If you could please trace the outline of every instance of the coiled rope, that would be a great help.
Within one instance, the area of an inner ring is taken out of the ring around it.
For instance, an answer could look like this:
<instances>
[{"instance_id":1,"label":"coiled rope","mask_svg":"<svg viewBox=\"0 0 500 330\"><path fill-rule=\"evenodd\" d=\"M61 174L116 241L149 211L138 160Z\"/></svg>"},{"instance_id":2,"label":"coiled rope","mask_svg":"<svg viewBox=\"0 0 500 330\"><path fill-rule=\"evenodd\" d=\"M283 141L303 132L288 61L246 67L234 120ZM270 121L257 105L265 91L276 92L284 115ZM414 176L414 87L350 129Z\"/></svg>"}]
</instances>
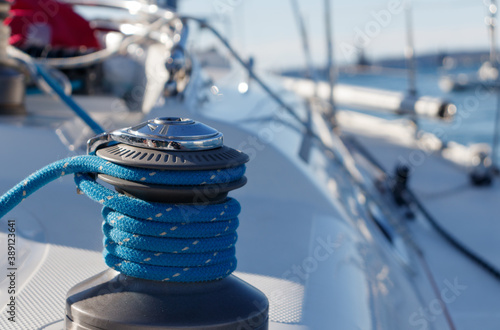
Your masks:
<instances>
[{"instance_id":1,"label":"coiled rope","mask_svg":"<svg viewBox=\"0 0 500 330\"><path fill-rule=\"evenodd\" d=\"M240 211L240 205L235 199L227 198L222 202L214 204L170 204L149 202L121 194L107 188L97 182L92 174L100 173L130 181L154 184L188 186L199 186L237 181L244 175L245 166L209 171L158 171L122 166L106 161L96 156L77 156L55 162L32 174L0 197L0 217L2 217L27 197L48 183L64 175L75 174L75 183L80 190L93 200L105 205L102 211L103 218L104 248L103 255L106 263L109 267L129 276L158 281L187 282L209 281L226 277L236 269L236 262L234 245L237 239L238 215Z\"/></svg>"}]
</instances>

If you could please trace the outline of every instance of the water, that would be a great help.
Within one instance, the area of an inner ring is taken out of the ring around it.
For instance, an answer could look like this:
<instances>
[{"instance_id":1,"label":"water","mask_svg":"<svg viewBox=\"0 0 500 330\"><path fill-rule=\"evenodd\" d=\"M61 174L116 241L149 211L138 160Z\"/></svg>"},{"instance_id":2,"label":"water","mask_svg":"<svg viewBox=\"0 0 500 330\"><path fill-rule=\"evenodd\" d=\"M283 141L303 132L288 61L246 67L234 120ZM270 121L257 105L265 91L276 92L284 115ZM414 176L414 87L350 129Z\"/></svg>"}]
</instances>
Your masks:
<instances>
[{"instance_id":1,"label":"water","mask_svg":"<svg viewBox=\"0 0 500 330\"><path fill-rule=\"evenodd\" d=\"M462 144L469 145L475 143L483 143L492 144L494 132L494 127L497 105L498 92L482 87L464 91L446 93L440 90L438 83L442 71L436 67L426 67L418 71L417 80L418 94L444 98L457 105L457 115L453 121L447 122L429 119L423 119L418 122L423 130L431 132L439 130L444 131L443 140L448 141L455 141ZM380 75L367 74L355 75L341 74L338 82L349 84L406 92L408 84L407 78L404 74L393 69L392 73ZM455 68L452 73L472 73L476 71L478 66ZM391 115L380 115L387 118Z\"/></svg>"}]
</instances>

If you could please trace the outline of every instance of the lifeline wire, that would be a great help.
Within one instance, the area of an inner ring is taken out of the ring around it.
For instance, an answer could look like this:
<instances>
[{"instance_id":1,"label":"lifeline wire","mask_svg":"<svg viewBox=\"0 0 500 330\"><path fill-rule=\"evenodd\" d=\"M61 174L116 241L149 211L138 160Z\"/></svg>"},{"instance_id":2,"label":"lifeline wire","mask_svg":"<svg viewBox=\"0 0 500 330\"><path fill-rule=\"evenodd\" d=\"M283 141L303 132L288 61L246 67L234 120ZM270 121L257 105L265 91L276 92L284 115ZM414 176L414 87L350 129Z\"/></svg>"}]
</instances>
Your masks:
<instances>
[{"instance_id":1,"label":"lifeline wire","mask_svg":"<svg viewBox=\"0 0 500 330\"><path fill-rule=\"evenodd\" d=\"M93 200L103 204L104 259L108 266L129 276L152 280L179 282L192 282L209 281L226 277L236 269L236 262L234 245L237 239L238 215L240 211L240 205L235 199L227 198L222 203L202 205L172 204L150 202L120 194L97 183L92 173L100 173L130 181L154 184L188 186L202 186L206 184L227 183L239 180L244 174L245 166L217 170L195 171L159 171L122 166L106 161L96 156L77 156L52 163L34 173L0 197L0 218L5 215L23 200L48 183L62 176L74 173L77 187Z\"/></svg>"}]
</instances>

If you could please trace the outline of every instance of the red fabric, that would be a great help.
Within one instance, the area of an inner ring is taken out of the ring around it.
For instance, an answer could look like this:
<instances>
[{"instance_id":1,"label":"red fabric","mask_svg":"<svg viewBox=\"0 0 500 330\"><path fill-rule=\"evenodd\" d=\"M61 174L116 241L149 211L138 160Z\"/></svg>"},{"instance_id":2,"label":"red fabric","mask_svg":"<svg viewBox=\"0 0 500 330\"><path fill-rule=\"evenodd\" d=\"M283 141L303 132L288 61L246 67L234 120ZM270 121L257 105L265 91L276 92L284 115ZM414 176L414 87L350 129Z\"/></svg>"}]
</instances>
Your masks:
<instances>
[{"instance_id":1,"label":"red fabric","mask_svg":"<svg viewBox=\"0 0 500 330\"><path fill-rule=\"evenodd\" d=\"M60 3L54 0L16 0L12 5L11 12L11 16L6 20L6 24L10 25L13 32L9 41L11 45L22 46L30 46L30 33L38 31L49 31L49 35L45 33L50 40L50 45L54 47L59 47L63 48L84 46L88 48L101 48L94 34L94 31L86 20L73 11L72 7L66 4Z\"/></svg>"}]
</instances>

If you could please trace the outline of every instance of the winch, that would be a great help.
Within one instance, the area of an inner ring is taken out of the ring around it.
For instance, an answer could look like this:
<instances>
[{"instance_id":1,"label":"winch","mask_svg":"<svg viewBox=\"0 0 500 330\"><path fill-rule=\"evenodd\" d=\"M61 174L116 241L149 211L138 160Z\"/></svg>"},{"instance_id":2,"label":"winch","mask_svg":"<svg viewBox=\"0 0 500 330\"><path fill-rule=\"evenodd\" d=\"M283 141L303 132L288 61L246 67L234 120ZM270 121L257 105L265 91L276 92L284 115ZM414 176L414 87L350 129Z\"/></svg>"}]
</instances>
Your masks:
<instances>
[{"instance_id":1,"label":"winch","mask_svg":"<svg viewBox=\"0 0 500 330\"><path fill-rule=\"evenodd\" d=\"M11 115L24 114L25 112L24 102L25 94L25 76L19 69L19 63L9 58L7 54L8 41L10 36L10 27L4 24L4 21L9 17L10 3L5 0L0 0L0 87L0 115Z\"/></svg>"},{"instance_id":2,"label":"winch","mask_svg":"<svg viewBox=\"0 0 500 330\"><path fill-rule=\"evenodd\" d=\"M104 257L109 269L73 287L67 294L66 309L66 329L268 329L268 301L265 294L230 273L236 268L235 247L239 208L237 201L227 196L229 192L246 184L244 165L250 159L246 154L223 145L223 134L206 125L186 118L156 118L136 126L99 135L88 142L88 152L99 167L98 178L114 186L118 193L100 192L93 177L78 173L75 179L79 188L93 199L104 204ZM116 166L121 170L113 172Z\"/></svg>"}]
</instances>

